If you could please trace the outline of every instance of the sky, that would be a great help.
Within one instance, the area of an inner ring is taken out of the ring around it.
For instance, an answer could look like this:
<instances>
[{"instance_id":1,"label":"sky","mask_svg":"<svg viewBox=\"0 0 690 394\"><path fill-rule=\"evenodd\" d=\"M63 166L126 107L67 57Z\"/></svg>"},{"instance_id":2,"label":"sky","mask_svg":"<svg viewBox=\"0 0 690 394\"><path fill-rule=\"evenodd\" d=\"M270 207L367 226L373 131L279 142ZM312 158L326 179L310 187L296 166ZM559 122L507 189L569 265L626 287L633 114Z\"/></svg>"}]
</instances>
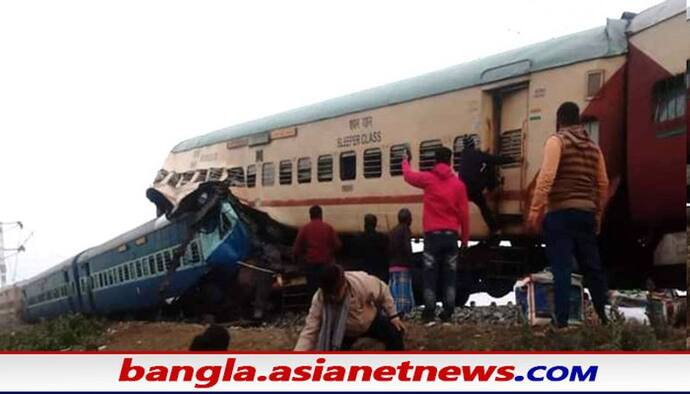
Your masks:
<instances>
[{"instance_id":1,"label":"sky","mask_svg":"<svg viewBox=\"0 0 690 394\"><path fill-rule=\"evenodd\" d=\"M657 0L503 1L225 1L21 1L0 1L0 222L22 220L25 229L6 228L5 247L13 247L30 236L24 253L8 258L10 279L22 280L155 217L155 210L144 194L171 148L181 140L249 120L428 72L499 52L605 24L607 18L618 18L624 10L637 12L656 4Z\"/></svg>"}]
</instances>

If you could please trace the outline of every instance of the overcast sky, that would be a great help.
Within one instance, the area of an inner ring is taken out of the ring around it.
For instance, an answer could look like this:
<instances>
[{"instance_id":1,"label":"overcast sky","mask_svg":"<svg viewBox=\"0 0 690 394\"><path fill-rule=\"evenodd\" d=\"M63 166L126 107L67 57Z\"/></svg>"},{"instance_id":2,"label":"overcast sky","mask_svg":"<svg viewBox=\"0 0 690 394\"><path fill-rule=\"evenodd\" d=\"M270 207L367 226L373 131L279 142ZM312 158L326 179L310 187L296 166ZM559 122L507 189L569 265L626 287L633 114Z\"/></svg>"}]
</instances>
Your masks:
<instances>
[{"instance_id":1,"label":"overcast sky","mask_svg":"<svg viewBox=\"0 0 690 394\"><path fill-rule=\"evenodd\" d=\"M16 280L27 278L91 246L97 245L152 218L155 210L144 194L169 150L180 140L255 118L401 79L535 42L603 25L607 18L618 18L623 11L640 11L654 4L656 0L504 1L342 1L278 1L274 2L196 1L30 1L0 2L0 221L23 220L26 230L8 229L5 242L9 248L33 232L25 253L19 255ZM9 258L11 279L16 259Z\"/></svg>"}]
</instances>

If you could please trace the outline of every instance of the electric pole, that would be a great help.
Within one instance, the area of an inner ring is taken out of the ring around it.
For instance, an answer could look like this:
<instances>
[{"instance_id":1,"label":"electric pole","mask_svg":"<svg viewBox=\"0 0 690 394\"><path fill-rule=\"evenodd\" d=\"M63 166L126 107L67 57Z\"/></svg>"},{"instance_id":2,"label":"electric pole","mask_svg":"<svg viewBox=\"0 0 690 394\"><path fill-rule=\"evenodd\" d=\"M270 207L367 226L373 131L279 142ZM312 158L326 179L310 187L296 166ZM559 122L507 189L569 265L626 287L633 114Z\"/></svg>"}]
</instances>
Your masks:
<instances>
[{"instance_id":1,"label":"electric pole","mask_svg":"<svg viewBox=\"0 0 690 394\"><path fill-rule=\"evenodd\" d=\"M21 221L11 222L0 222L0 288L5 286L7 283L7 271L6 257L5 252L9 251L13 251L17 253L24 251L25 249L23 243L16 248L5 248L4 243L4 226L16 226L22 229L23 225Z\"/></svg>"}]
</instances>

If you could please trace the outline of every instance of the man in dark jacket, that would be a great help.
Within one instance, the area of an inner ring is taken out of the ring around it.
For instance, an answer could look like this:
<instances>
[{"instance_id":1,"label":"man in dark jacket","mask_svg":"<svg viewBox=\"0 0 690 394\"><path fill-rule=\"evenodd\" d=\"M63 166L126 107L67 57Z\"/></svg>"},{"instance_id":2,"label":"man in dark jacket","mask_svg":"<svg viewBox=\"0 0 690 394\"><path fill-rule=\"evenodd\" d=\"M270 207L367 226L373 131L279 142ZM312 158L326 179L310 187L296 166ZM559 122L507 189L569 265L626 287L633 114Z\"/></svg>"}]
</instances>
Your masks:
<instances>
[{"instance_id":1,"label":"man in dark jacket","mask_svg":"<svg viewBox=\"0 0 690 394\"><path fill-rule=\"evenodd\" d=\"M513 158L492 155L481 151L476 148L474 139L470 136L466 136L463 140L464 147L460 158L459 175L466 186L469 200L477 205L485 222L489 228L491 235L495 235L498 230L498 226L492 212L487 203L483 193L485 189L493 190L496 185L496 171L495 166L514 162Z\"/></svg>"},{"instance_id":2,"label":"man in dark jacket","mask_svg":"<svg viewBox=\"0 0 690 394\"><path fill-rule=\"evenodd\" d=\"M388 281L388 250L389 242L387 236L380 232L376 231L377 223L377 217L371 213L364 216L364 231L357 239L357 247L356 254L358 255L362 270L380 279L386 284Z\"/></svg>"},{"instance_id":3,"label":"man in dark jacket","mask_svg":"<svg viewBox=\"0 0 690 394\"><path fill-rule=\"evenodd\" d=\"M403 208L398 213L398 225L389 233L390 243L390 263L389 274L390 278L389 285L390 290L395 302L397 311L402 315L406 314L411 312L415 305L410 269L412 268L413 262L413 257L411 241L411 231L412 215L409 209Z\"/></svg>"}]
</instances>

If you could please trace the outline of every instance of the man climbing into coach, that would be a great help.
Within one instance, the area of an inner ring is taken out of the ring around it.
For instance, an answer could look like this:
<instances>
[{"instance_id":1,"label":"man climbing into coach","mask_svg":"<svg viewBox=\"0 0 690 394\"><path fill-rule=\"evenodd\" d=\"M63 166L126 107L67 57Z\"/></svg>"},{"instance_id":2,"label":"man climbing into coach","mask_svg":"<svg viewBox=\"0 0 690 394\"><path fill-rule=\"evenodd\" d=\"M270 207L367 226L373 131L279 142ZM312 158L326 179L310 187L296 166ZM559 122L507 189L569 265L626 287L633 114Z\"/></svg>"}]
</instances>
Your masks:
<instances>
[{"instance_id":1,"label":"man climbing into coach","mask_svg":"<svg viewBox=\"0 0 690 394\"><path fill-rule=\"evenodd\" d=\"M429 323L435 319L436 294L436 285L440 270L442 272L444 309L440 316L443 321L451 320L455 306L458 257L458 240L461 235L463 249L467 247L469 240L469 221L468 200L465 185L454 173L450 167L452 151L445 147L440 147L435 152L435 164L430 171L415 172L411 168L409 151L404 155L402 167L405 181L412 186L423 189L423 212L422 225L424 233L423 274L423 295L425 307L422 318Z\"/></svg>"},{"instance_id":2,"label":"man climbing into coach","mask_svg":"<svg viewBox=\"0 0 690 394\"><path fill-rule=\"evenodd\" d=\"M477 149L474 138L468 135L463 138L463 148L459 163L459 175L466 187L469 200L477 205L486 224L490 231L490 237L495 237L499 229L497 222L491 209L488 205L484 194L484 190L493 191L497 185L496 166L515 162L513 158L501 156L495 156Z\"/></svg>"}]
</instances>

